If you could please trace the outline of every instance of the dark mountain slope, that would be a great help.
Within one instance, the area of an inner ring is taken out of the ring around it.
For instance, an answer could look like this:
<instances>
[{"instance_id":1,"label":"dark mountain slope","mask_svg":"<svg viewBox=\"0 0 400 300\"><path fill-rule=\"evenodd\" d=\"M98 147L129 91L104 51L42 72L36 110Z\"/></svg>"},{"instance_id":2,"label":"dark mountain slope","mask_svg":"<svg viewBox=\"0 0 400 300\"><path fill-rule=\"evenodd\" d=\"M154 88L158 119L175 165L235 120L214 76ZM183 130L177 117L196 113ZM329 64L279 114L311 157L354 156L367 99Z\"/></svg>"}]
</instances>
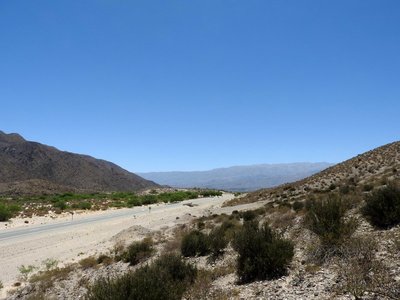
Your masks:
<instances>
[{"instance_id":1,"label":"dark mountain slope","mask_svg":"<svg viewBox=\"0 0 400 300\"><path fill-rule=\"evenodd\" d=\"M149 181L129 172L110 162L98 159L85 155L76 154L59 150L53 147L34 142L27 141L17 134L6 134L0 131L0 192L4 194L8 192L29 193L55 192L59 189L63 192L67 190L76 191L134 191L158 186L153 182Z\"/></svg>"}]
</instances>

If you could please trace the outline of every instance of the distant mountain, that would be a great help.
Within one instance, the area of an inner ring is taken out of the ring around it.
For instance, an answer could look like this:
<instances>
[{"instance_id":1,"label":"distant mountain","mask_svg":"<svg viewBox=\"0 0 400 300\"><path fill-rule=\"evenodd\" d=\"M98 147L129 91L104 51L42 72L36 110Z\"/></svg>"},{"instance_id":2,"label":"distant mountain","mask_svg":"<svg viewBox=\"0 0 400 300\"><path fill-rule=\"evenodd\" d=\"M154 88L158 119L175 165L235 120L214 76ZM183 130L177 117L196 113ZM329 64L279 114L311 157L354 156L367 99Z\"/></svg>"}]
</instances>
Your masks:
<instances>
[{"instance_id":1,"label":"distant mountain","mask_svg":"<svg viewBox=\"0 0 400 300\"><path fill-rule=\"evenodd\" d=\"M332 165L328 163L289 163L287 164L265 164L246 166L239 166L215 169L208 171L180 172L163 172L137 173L142 177L156 182L163 185L186 188L193 187L220 189L232 191L253 191L258 189L271 187L301 179L316 173Z\"/></svg>"},{"instance_id":2,"label":"distant mountain","mask_svg":"<svg viewBox=\"0 0 400 300\"><path fill-rule=\"evenodd\" d=\"M59 150L55 148L35 142L27 141L18 134L6 134L0 130L0 194L29 194L54 193L72 191L100 191L104 192L113 191L134 191L159 186L155 183L144 179L135 174L131 173L112 163L107 161L98 159L85 155L76 154Z\"/></svg>"}]
</instances>

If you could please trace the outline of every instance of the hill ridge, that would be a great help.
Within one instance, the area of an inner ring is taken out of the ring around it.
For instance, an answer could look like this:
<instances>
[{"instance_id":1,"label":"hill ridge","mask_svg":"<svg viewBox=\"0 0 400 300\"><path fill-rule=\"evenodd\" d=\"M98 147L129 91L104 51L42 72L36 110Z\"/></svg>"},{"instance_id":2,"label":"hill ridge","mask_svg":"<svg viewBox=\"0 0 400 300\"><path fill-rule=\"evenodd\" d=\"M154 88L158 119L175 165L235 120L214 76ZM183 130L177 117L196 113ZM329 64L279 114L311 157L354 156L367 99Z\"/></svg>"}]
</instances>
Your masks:
<instances>
[{"instance_id":1,"label":"hill ridge","mask_svg":"<svg viewBox=\"0 0 400 300\"><path fill-rule=\"evenodd\" d=\"M52 193L57 192L57 187L63 192L68 190L73 192L80 191L100 192L119 191L135 191L152 187L158 187L156 183L144 179L139 176L124 169L113 163L87 155L58 150L57 148L32 141L27 141L17 134L6 134L0 131L0 164L2 167L0 170L0 194L14 193L21 194L44 193Z\"/></svg>"},{"instance_id":2,"label":"hill ridge","mask_svg":"<svg viewBox=\"0 0 400 300\"><path fill-rule=\"evenodd\" d=\"M264 200L302 199L307 196L310 192L323 193L336 189L359 185L376 185L378 181L386 181L400 178L400 141L395 141L370 150L332 166L318 173L297 181L272 188L263 189L250 193L246 196L240 199L240 202L246 203Z\"/></svg>"}]
</instances>

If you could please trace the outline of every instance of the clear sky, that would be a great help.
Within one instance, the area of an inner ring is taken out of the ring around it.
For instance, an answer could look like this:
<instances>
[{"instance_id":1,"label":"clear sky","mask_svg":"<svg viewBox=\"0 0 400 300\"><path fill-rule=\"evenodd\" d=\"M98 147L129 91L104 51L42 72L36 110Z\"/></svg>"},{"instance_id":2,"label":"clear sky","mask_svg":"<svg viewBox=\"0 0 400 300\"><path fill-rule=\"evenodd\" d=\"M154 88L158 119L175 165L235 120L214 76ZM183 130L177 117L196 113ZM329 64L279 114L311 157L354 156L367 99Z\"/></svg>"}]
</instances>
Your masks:
<instances>
[{"instance_id":1,"label":"clear sky","mask_svg":"<svg viewBox=\"0 0 400 300\"><path fill-rule=\"evenodd\" d=\"M396 0L300 0L191 0L171 1L97 0L38 0L32 1L2 0L0 6L0 130L19 133L28 139L52 145L62 150L87 154L112 161L131 171L203 170L216 167L262 163L317 161L338 162L400 138L400 1Z\"/></svg>"}]
</instances>

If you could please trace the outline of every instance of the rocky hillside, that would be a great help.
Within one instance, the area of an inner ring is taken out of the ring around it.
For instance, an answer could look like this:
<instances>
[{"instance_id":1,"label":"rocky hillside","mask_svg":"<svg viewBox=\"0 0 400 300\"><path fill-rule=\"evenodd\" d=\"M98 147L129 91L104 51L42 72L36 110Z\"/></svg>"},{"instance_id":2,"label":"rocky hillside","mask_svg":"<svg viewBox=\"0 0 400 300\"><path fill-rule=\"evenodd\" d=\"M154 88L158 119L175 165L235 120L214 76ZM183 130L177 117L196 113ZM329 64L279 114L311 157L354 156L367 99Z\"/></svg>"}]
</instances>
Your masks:
<instances>
[{"instance_id":1,"label":"rocky hillside","mask_svg":"<svg viewBox=\"0 0 400 300\"><path fill-rule=\"evenodd\" d=\"M135 174L131 173L112 163L107 161L101 160L85 155L76 154L59 150L53 147L34 142L27 141L18 134L6 134L0 130L0 194L24 194L53 193L71 191L133 191L159 186L153 182L143 179Z\"/></svg>"},{"instance_id":2,"label":"rocky hillside","mask_svg":"<svg viewBox=\"0 0 400 300\"><path fill-rule=\"evenodd\" d=\"M378 186L389 180L400 177L400 142L393 142L362 154L338 164L324 170L312 176L296 182L279 186L279 187L261 190L251 193L244 197L236 200L245 203L263 200L280 200L285 201L290 199L290 201L301 200L311 194L321 194L336 190L341 190L344 192L349 189L359 188L368 190L374 186Z\"/></svg>"},{"instance_id":3,"label":"rocky hillside","mask_svg":"<svg viewBox=\"0 0 400 300\"><path fill-rule=\"evenodd\" d=\"M191 188L195 187L204 188L219 189L237 192L254 191L263 188L276 186L284 183L291 182L302 179L318 172L332 165L333 164L323 163L299 163L277 164L264 164L245 166L239 166L215 169L207 171L179 172L163 172L139 173L139 175L149 180L152 180L160 184L181 188Z\"/></svg>"}]
</instances>

